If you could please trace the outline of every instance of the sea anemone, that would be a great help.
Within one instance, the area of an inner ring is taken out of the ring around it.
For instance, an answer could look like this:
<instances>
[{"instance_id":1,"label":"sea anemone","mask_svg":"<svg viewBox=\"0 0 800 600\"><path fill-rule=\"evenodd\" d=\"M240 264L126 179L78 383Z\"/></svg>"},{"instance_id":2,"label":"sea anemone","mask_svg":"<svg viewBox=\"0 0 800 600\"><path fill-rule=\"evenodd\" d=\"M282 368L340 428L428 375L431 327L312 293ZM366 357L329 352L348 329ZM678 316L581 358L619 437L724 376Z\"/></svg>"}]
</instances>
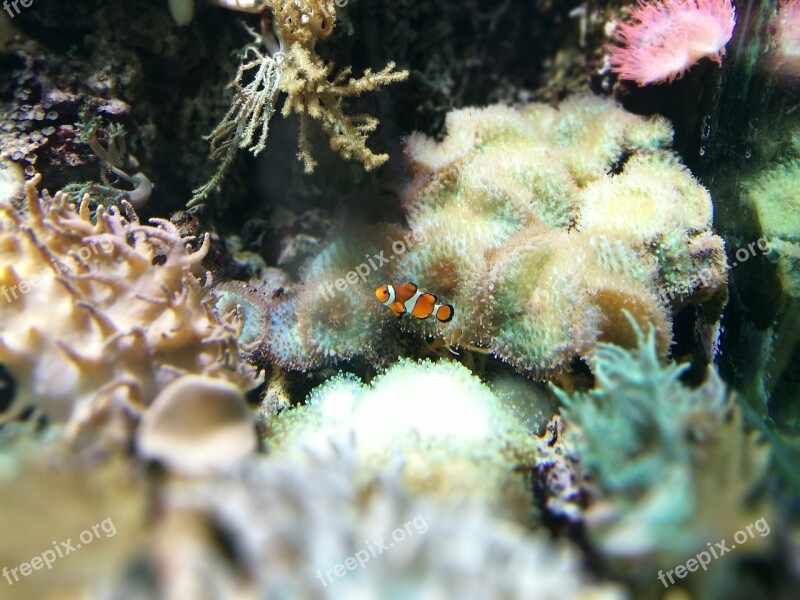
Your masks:
<instances>
[{"instance_id":1,"label":"sea anemone","mask_svg":"<svg viewBox=\"0 0 800 600\"><path fill-rule=\"evenodd\" d=\"M735 10L730 0L666 0L659 2L639 0L637 7L632 10L630 22L617 24L613 37L621 45L612 45L608 49L612 70L623 79L632 80L641 86L675 80L702 58L707 57L720 65L725 46L731 38L735 22Z\"/></svg>"}]
</instances>

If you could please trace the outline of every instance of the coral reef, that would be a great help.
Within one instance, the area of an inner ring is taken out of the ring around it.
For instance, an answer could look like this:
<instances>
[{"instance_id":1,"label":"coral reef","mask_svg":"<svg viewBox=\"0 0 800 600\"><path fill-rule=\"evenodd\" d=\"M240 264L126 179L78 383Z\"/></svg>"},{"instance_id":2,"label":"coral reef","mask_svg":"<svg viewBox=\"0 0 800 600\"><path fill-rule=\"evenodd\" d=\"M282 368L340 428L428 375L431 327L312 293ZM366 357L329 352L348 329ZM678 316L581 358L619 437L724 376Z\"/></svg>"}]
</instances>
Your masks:
<instances>
[{"instance_id":1,"label":"coral reef","mask_svg":"<svg viewBox=\"0 0 800 600\"><path fill-rule=\"evenodd\" d=\"M611 69L623 79L633 80L640 86L663 82L672 82L701 59L707 57L720 64L727 44L731 39L736 21L735 9L731 0L639 0L637 5L631 12L631 21L617 23L613 33L615 44L610 45L608 50Z\"/></svg>"},{"instance_id":2,"label":"coral reef","mask_svg":"<svg viewBox=\"0 0 800 600\"><path fill-rule=\"evenodd\" d=\"M384 470L399 460L404 461L403 478L410 489L430 493L453 502L481 499L494 504L500 512L520 505L523 518L526 512L524 479L514 472L515 467L531 461L534 449L530 433L513 406L505 404L464 367L452 361L420 362L402 360L366 386L349 374L335 377L313 391L305 406L281 413L270 424L269 443L278 454L294 454L310 449L318 454L332 451L331 444L342 445L351 439L364 467L372 471Z\"/></svg>"},{"instance_id":3,"label":"coral reef","mask_svg":"<svg viewBox=\"0 0 800 600\"><path fill-rule=\"evenodd\" d=\"M800 381L800 219L796 0L501 0L161 0L14 2L0 8L0 558L2 598L326 599L707 599L796 598L799 587ZM410 292L412 284L428 295L404 316L381 305Z\"/></svg>"},{"instance_id":4,"label":"coral reef","mask_svg":"<svg viewBox=\"0 0 800 600\"><path fill-rule=\"evenodd\" d=\"M707 380L697 389L688 388L679 380L688 365L662 365L656 349L655 334L652 329L646 334L638 331L639 347L631 351L607 344L599 345L592 359L597 385L587 393L568 394L555 390L563 404L567 423L560 437L565 443L563 456L577 456L581 468L590 475L592 500L583 516L592 538L608 557L645 559L650 556L661 565L670 565L703 548L708 540L721 539L764 514L764 506L750 506L747 499L767 467L768 452L755 433L745 433L740 411L713 368L709 369ZM562 476L553 481L569 480L582 487L586 485L569 460L559 466ZM576 496L555 488L553 497L569 499ZM575 517L573 509L565 515Z\"/></svg>"},{"instance_id":5,"label":"coral reef","mask_svg":"<svg viewBox=\"0 0 800 600\"><path fill-rule=\"evenodd\" d=\"M170 222L156 219L153 226L141 225L129 204L124 210L98 208L92 220L88 198L77 208L62 195L40 196L36 189L38 177L27 184L25 205L22 209L0 204L0 283L4 305L0 318L0 360L14 380L16 395L7 417L16 415L29 406L36 406L54 422L68 423L71 436L98 422L112 422L104 433L127 439L131 417L141 412L173 380L188 373L226 380L247 390L257 383L251 368L240 359L236 325L221 320L213 310L209 295L210 275L202 282L194 272L209 248L207 237L196 251L191 249L192 238L182 238Z\"/></svg>"}]
</instances>

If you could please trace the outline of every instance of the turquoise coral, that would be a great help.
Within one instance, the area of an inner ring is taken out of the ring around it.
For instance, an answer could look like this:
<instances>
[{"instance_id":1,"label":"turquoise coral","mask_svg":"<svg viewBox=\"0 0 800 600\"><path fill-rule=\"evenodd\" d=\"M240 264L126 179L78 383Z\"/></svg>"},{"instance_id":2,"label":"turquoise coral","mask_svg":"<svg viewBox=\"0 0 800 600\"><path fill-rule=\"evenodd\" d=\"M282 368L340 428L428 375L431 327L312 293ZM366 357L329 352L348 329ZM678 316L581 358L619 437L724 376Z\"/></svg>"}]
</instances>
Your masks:
<instances>
[{"instance_id":1,"label":"turquoise coral","mask_svg":"<svg viewBox=\"0 0 800 600\"><path fill-rule=\"evenodd\" d=\"M566 453L575 456L590 479L593 499L585 516L591 537L610 556L658 557L660 564L672 564L702 548L707 540L720 539L761 515L746 504L766 466L767 452L754 435L744 432L740 411L714 369L709 369L706 382L693 390L680 381L688 365L662 364L657 347L655 333L651 327L647 334L637 330L638 347L631 351L611 344L599 344L591 360L597 383L588 393L569 394L555 390L564 407L562 415L567 421L566 443L575 448Z\"/></svg>"}]
</instances>

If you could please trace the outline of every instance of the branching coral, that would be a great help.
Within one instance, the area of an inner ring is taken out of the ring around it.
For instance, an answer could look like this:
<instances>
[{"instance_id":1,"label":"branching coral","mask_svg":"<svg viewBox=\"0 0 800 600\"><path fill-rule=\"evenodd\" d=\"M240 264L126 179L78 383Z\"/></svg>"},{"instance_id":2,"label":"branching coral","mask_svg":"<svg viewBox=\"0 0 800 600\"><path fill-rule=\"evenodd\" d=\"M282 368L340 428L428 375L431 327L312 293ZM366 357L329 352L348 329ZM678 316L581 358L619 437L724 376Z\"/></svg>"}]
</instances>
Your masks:
<instances>
[{"instance_id":1,"label":"branching coral","mask_svg":"<svg viewBox=\"0 0 800 600\"><path fill-rule=\"evenodd\" d=\"M15 380L16 393L10 417L31 405L37 406L55 422L68 422L70 434L77 434L93 423L112 421L117 428L108 430L125 438L131 423L130 415L140 413L168 383L185 374L198 374L224 379L247 390L255 384L254 373L239 357L237 324L225 322L213 311L209 296L210 276L203 283L193 274L210 247L207 236L197 251L190 248L192 238L183 238L169 221L155 220L153 226L141 225L129 204L123 210L98 208L93 220L87 198L76 208L62 195L40 197L36 189L37 177L27 185L27 201L22 210L0 205L0 283L4 306L0 314L0 361Z\"/></svg>"},{"instance_id":2,"label":"branching coral","mask_svg":"<svg viewBox=\"0 0 800 600\"><path fill-rule=\"evenodd\" d=\"M569 395L556 390L565 407L566 442L574 446L582 467L590 476L595 497L585 517L592 537L610 556L659 556L665 566L704 548L705 541L721 539L762 514L750 513L746 503L766 464L767 453L755 436L744 432L740 412L713 368L709 372L707 381L697 389L689 389L679 380L687 365L661 365L652 328L646 335L637 329L638 348L630 351L611 344L600 344L591 360L597 384L589 393Z\"/></svg>"},{"instance_id":3,"label":"branching coral","mask_svg":"<svg viewBox=\"0 0 800 600\"><path fill-rule=\"evenodd\" d=\"M351 376L343 375L329 381L312 393L306 406L279 414L271 424L270 443L278 454L295 454L310 447L319 453L331 451L331 441L341 444L353 439L364 466L371 471L386 469L400 458L405 462L403 478L413 489L427 491L450 501L479 500L491 502L503 510L516 507L524 516L527 505L523 479L513 470L532 459L534 447L529 432L510 404L505 404L463 366L452 361L416 362L404 360L393 366L367 386Z\"/></svg>"},{"instance_id":4,"label":"branching coral","mask_svg":"<svg viewBox=\"0 0 800 600\"><path fill-rule=\"evenodd\" d=\"M250 150L255 156L265 148L269 121L275 111L278 93L287 94L280 114L287 116L297 113L300 117L299 148L298 158L303 161L307 173L313 172L315 165L308 139L309 118L319 121L330 140L330 147L345 158L360 161L368 171L381 165L389 158L387 154L375 154L366 147L367 134L375 130L379 120L368 114L346 115L342 104L348 98L376 90L386 84L404 80L408 75L407 71L395 71L395 63L390 63L377 73L368 68L360 78L353 78L349 67L334 74L334 64L325 62L316 52L315 45L330 36L336 24L336 3L332 0L265 0L262 7L271 12L274 31L262 30L261 37L268 51L264 53L256 44L245 48L243 61L233 82L234 96L231 108L210 136L212 158L221 161L220 169L207 184L195 191L191 204L199 203L218 185L239 149Z\"/></svg>"}]
</instances>

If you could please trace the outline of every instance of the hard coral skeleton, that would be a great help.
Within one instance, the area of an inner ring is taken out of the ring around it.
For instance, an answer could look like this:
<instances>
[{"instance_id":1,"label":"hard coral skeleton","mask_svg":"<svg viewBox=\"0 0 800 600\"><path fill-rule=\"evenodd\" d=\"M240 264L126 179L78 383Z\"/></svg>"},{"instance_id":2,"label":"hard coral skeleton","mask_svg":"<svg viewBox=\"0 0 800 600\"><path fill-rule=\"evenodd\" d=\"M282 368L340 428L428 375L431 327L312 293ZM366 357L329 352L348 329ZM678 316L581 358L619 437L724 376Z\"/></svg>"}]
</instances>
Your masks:
<instances>
[{"instance_id":1,"label":"hard coral skeleton","mask_svg":"<svg viewBox=\"0 0 800 600\"><path fill-rule=\"evenodd\" d=\"M275 111L278 93L287 94L280 114L285 117L295 113L300 116L299 147L298 158L303 162L306 173L312 173L317 163L312 157L308 134L309 117L318 121L329 138L331 148L345 158L359 160L368 171L388 161L388 154L375 154L366 145L367 135L376 129L379 119L367 114L346 115L343 106L344 100L407 78L408 71L395 71L395 63L391 62L377 73L368 68L361 78L352 78L349 66L334 74L334 63L324 61L315 51L316 43L329 37L336 23L336 4L331 0L266 0L262 5L272 16L262 20L262 30L256 42L245 48L242 63L232 84L235 93L231 107L221 122L209 136L212 158L221 162L219 168L209 182L194 192L190 206L202 202L211 190L217 187L230 166L238 149L249 150L256 156L265 149L269 122ZM252 13L254 8L249 3L217 2L222 6ZM259 49L262 43L267 52Z\"/></svg>"}]
</instances>

